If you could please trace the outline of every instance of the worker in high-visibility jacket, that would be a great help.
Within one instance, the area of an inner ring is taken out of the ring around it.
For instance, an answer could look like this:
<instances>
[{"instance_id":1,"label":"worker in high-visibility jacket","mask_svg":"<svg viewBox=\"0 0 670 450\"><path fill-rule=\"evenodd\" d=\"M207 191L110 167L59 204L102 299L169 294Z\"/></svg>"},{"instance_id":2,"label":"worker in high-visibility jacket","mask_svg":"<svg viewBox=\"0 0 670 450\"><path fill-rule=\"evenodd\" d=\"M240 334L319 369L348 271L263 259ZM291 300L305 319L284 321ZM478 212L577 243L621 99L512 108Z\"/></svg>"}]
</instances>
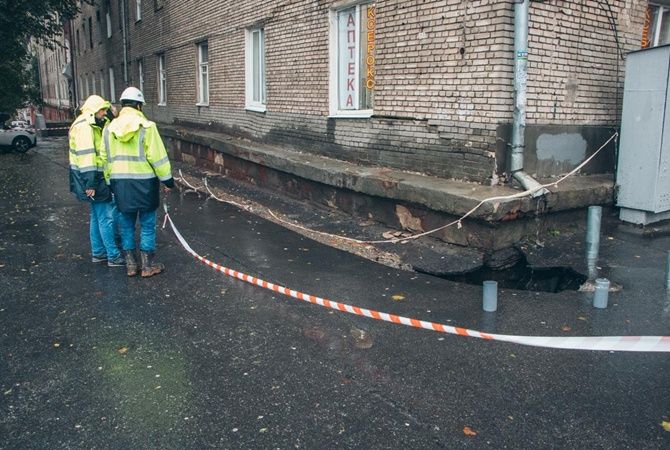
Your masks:
<instances>
[{"instance_id":1,"label":"worker in high-visibility jacket","mask_svg":"<svg viewBox=\"0 0 670 450\"><path fill-rule=\"evenodd\" d=\"M70 168L69 172L70 190L80 200L90 203L90 217L89 232L92 254L92 262L97 263L106 262L109 267L125 266L125 262L115 242L114 224L114 210L112 194L103 174L106 159L102 153L102 130L108 121L106 115L111 106L109 102L96 95L91 95L84 103L79 114L69 129L69 156Z\"/></svg>"},{"instance_id":2,"label":"worker in high-visibility jacket","mask_svg":"<svg viewBox=\"0 0 670 450\"><path fill-rule=\"evenodd\" d=\"M164 269L164 265L153 261L156 245L156 211L160 202L160 181L164 184L166 192L174 188L170 162L164 145L154 122L148 120L142 112L142 107L145 102L143 94L138 88L130 87L125 89L120 98L122 107L117 118L103 130L103 146L106 152L107 168L119 212L122 245L126 262L128 276L135 276L138 271L138 263L135 254L135 225L139 218L140 230L140 251L141 277L148 277L161 273Z\"/></svg>"}]
</instances>

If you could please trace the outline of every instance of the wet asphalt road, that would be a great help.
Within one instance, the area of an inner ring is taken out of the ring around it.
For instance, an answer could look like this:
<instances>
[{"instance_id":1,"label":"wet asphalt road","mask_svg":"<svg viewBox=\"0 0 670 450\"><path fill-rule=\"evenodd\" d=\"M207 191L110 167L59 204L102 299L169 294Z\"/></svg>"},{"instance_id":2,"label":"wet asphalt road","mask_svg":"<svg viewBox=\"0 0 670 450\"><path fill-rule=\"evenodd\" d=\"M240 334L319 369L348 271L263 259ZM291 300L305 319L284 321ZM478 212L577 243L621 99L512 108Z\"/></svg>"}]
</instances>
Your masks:
<instances>
[{"instance_id":1,"label":"wet asphalt road","mask_svg":"<svg viewBox=\"0 0 670 450\"><path fill-rule=\"evenodd\" d=\"M661 424L670 420L670 355L550 350L451 336L373 321L314 306L231 279L197 262L182 249L170 231L158 231L158 257L167 265L167 273L147 280L126 277L122 270L90 264L86 208L68 194L65 140L47 140L26 155L0 154L0 449L103 448L413 448L670 448L670 434ZM608 242L604 250L613 275L626 289L611 296L608 310L591 309L589 294L566 292L559 294L500 291L498 313L481 313L481 289L414 273L397 271L322 245L228 205L175 193L167 197L175 224L197 252L231 268L311 294L392 313L498 333L543 335L670 334L670 301L663 287L665 256L670 239L643 240L627 235Z\"/></svg>"}]
</instances>

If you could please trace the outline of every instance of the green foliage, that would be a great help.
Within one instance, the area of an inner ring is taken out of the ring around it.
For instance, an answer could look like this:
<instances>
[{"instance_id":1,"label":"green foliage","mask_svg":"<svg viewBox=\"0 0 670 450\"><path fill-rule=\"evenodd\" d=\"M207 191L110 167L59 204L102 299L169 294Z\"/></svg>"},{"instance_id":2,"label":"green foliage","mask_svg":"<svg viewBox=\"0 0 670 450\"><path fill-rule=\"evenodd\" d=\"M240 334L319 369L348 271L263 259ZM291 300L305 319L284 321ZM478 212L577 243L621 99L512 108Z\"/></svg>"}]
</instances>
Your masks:
<instances>
[{"instance_id":1,"label":"green foliage","mask_svg":"<svg viewBox=\"0 0 670 450\"><path fill-rule=\"evenodd\" d=\"M74 17L79 11L78 0L0 0L0 63L0 110L10 112L30 101L35 97L39 97L34 75L35 65L31 63L29 45L31 37L53 49L57 44L55 39L62 31L64 22ZM95 0L83 0L92 4Z\"/></svg>"}]
</instances>

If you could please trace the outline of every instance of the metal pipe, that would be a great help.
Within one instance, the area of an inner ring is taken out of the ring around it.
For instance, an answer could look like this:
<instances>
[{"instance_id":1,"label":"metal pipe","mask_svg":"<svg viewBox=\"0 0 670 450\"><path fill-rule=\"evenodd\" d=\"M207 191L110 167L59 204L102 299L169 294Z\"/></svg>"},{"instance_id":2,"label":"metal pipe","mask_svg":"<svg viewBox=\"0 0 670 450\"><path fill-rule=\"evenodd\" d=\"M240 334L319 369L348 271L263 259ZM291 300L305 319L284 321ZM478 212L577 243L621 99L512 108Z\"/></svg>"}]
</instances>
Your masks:
<instances>
[{"instance_id":1,"label":"metal pipe","mask_svg":"<svg viewBox=\"0 0 670 450\"><path fill-rule=\"evenodd\" d=\"M497 281L483 281L483 310L487 312L495 312L497 309Z\"/></svg>"},{"instance_id":2,"label":"metal pipe","mask_svg":"<svg viewBox=\"0 0 670 450\"><path fill-rule=\"evenodd\" d=\"M122 0L121 11L122 30L123 48L123 57L124 79L124 87L128 87L128 61L127 28L126 24L127 10L127 0Z\"/></svg>"},{"instance_id":3,"label":"metal pipe","mask_svg":"<svg viewBox=\"0 0 670 450\"><path fill-rule=\"evenodd\" d=\"M541 186L539 182L523 171L525 142L527 91L528 65L528 30L529 0L515 0L514 39L514 53L515 61L514 80L515 104L513 116L512 141L510 164L510 170L514 178L527 190L532 190L532 197L539 197L550 192Z\"/></svg>"},{"instance_id":4,"label":"metal pipe","mask_svg":"<svg viewBox=\"0 0 670 450\"><path fill-rule=\"evenodd\" d=\"M72 90L72 103L70 106L73 111L78 107L79 100L77 91L76 78L76 68L75 61L76 49L74 48L73 27L73 19L68 20L69 28L69 51L72 68L71 88Z\"/></svg>"},{"instance_id":5,"label":"metal pipe","mask_svg":"<svg viewBox=\"0 0 670 450\"><path fill-rule=\"evenodd\" d=\"M610 284L609 280L605 278L599 278L595 280L595 290L593 300L593 306L596 308L603 309L607 307L608 301L608 296Z\"/></svg>"},{"instance_id":6,"label":"metal pipe","mask_svg":"<svg viewBox=\"0 0 670 450\"><path fill-rule=\"evenodd\" d=\"M602 207L598 206L590 206L588 209L587 230L586 241L586 259L588 270L588 275L590 280L594 280L597 276L597 264L599 252L600 234L601 223Z\"/></svg>"},{"instance_id":7,"label":"metal pipe","mask_svg":"<svg viewBox=\"0 0 670 450\"><path fill-rule=\"evenodd\" d=\"M670 290L670 249L667 253L667 262L666 267L667 265L666 272L666 288L669 292Z\"/></svg>"}]
</instances>

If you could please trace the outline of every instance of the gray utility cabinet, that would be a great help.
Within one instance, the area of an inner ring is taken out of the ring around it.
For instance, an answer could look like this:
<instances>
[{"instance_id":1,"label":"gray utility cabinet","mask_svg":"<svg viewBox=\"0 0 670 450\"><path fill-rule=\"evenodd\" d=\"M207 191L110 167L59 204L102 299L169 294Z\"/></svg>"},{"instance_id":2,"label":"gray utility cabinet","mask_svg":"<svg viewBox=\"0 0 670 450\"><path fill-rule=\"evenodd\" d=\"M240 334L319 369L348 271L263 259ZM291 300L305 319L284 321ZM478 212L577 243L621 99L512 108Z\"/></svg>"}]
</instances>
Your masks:
<instances>
[{"instance_id":1,"label":"gray utility cabinet","mask_svg":"<svg viewBox=\"0 0 670 450\"><path fill-rule=\"evenodd\" d=\"M617 205L621 208L620 215L621 220L644 225L666 219L670 219L670 45L632 52L627 56L619 154L618 158L617 177L618 192Z\"/></svg>"}]
</instances>

